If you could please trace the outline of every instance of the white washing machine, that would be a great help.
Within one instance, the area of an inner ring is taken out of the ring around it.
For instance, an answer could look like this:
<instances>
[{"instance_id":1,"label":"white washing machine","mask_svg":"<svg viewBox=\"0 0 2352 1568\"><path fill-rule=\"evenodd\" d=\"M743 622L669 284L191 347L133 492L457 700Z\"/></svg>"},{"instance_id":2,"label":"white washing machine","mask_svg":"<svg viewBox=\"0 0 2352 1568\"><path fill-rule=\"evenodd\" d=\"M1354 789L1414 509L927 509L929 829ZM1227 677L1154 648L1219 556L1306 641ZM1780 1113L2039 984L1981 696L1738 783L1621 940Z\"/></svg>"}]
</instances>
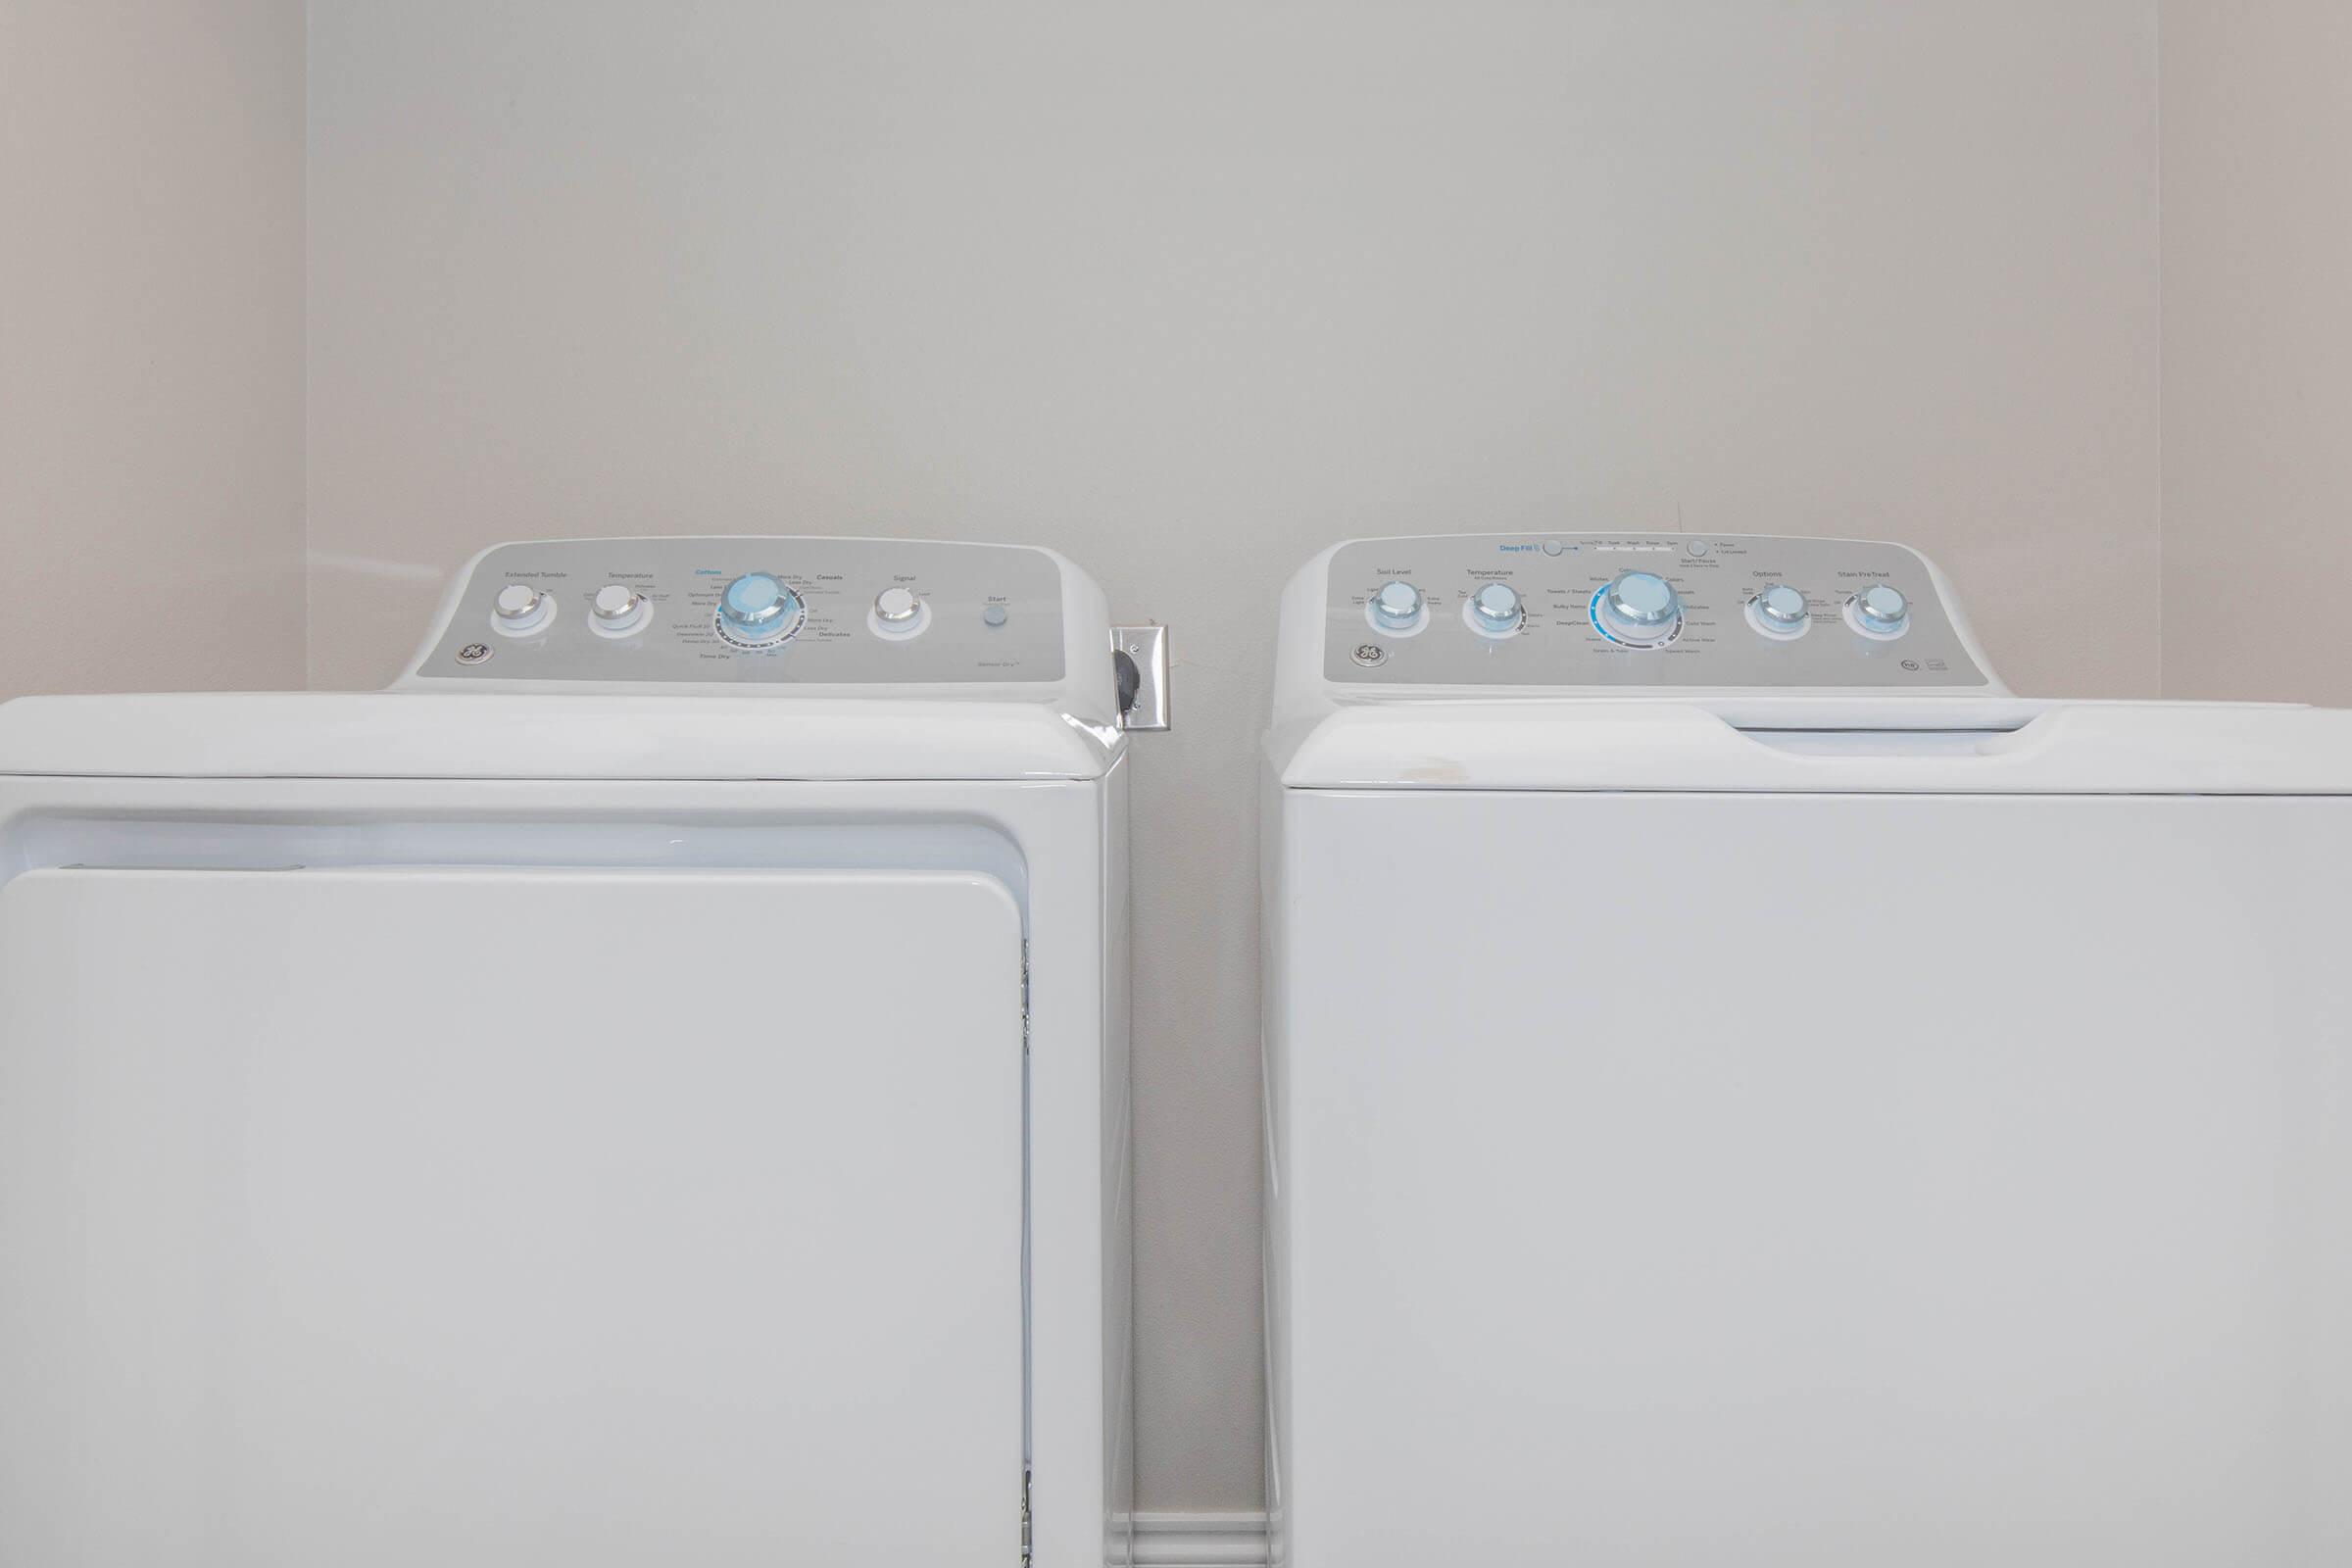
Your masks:
<instances>
[{"instance_id":1,"label":"white washing machine","mask_svg":"<svg viewBox=\"0 0 2352 1568\"><path fill-rule=\"evenodd\" d=\"M456 1564L1007 1564L1097 1565L1131 1504L1125 786L1102 594L1063 559L1035 548L814 538L677 538L510 543L471 562L411 668L390 693L27 698L0 711L0 1562L143 1568Z\"/></svg>"},{"instance_id":2,"label":"white washing machine","mask_svg":"<svg viewBox=\"0 0 2352 1568\"><path fill-rule=\"evenodd\" d=\"M1937 571L1901 545L1788 538L1509 535L1355 540L1317 557L1286 591L1264 799L1272 1502L1279 1560L1303 1568L1479 1563L1832 1565L2315 1565L2352 1562L2352 969L2344 959L2344 882L2352 860L2352 714L2290 707L2016 700L1999 685Z\"/></svg>"}]
</instances>

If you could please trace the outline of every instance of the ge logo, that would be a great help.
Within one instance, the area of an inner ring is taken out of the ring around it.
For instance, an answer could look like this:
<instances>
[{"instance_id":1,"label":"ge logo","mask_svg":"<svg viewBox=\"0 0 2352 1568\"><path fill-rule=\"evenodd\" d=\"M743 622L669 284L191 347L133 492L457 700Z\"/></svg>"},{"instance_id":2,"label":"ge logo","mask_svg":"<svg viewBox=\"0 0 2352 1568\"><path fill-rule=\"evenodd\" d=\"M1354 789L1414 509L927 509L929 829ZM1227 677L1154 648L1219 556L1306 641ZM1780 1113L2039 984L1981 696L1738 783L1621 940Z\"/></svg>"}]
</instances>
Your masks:
<instances>
[{"instance_id":1,"label":"ge logo","mask_svg":"<svg viewBox=\"0 0 2352 1568\"><path fill-rule=\"evenodd\" d=\"M1366 643L1357 646L1353 651L1352 657L1355 662L1362 666L1369 667L1376 666L1384 662L1387 656L1384 650L1377 645Z\"/></svg>"},{"instance_id":2,"label":"ge logo","mask_svg":"<svg viewBox=\"0 0 2352 1568\"><path fill-rule=\"evenodd\" d=\"M487 662L492 656L492 650L486 643L474 642L463 646L456 655L457 660L461 664L475 665Z\"/></svg>"}]
</instances>

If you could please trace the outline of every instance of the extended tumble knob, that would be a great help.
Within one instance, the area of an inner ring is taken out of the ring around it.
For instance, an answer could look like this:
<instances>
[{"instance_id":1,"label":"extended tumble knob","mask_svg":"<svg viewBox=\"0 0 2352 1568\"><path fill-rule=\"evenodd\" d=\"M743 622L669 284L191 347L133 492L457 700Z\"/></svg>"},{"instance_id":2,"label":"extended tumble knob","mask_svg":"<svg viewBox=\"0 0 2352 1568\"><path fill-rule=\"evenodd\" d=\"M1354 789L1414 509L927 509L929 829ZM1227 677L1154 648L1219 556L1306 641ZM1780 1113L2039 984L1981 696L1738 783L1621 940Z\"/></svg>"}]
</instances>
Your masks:
<instances>
[{"instance_id":1,"label":"extended tumble knob","mask_svg":"<svg viewBox=\"0 0 2352 1568\"><path fill-rule=\"evenodd\" d=\"M1881 583L1865 588L1848 602L1856 625L1866 632L1885 637L1897 636L1908 627L1908 603L1906 597L1891 585Z\"/></svg>"},{"instance_id":2,"label":"extended tumble knob","mask_svg":"<svg viewBox=\"0 0 2352 1568\"><path fill-rule=\"evenodd\" d=\"M1510 585L1495 580L1482 585L1468 602L1475 628L1495 635L1507 634L1519 626L1523 617L1522 598Z\"/></svg>"},{"instance_id":3,"label":"extended tumble knob","mask_svg":"<svg viewBox=\"0 0 2352 1568\"><path fill-rule=\"evenodd\" d=\"M1423 608L1423 595L1411 583L1400 580L1391 580L1380 588L1370 599L1370 612L1375 624L1385 629L1400 631L1412 628L1420 618Z\"/></svg>"},{"instance_id":4,"label":"extended tumble knob","mask_svg":"<svg viewBox=\"0 0 2352 1568\"><path fill-rule=\"evenodd\" d=\"M551 596L528 584L512 582L501 589L494 602L492 618L497 629L509 635L519 636L540 629L554 616L555 603Z\"/></svg>"},{"instance_id":5,"label":"extended tumble knob","mask_svg":"<svg viewBox=\"0 0 2352 1568\"><path fill-rule=\"evenodd\" d=\"M1621 642L1636 646L1655 646L1671 640L1681 628L1682 605L1676 590L1665 578L1646 571L1628 571L1614 578L1596 598L1593 614L1602 632Z\"/></svg>"},{"instance_id":6,"label":"extended tumble knob","mask_svg":"<svg viewBox=\"0 0 2352 1568\"><path fill-rule=\"evenodd\" d=\"M722 630L737 640L755 645L777 641L797 630L803 607L797 594L772 574L755 571L736 578L722 591L717 615Z\"/></svg>"}]
</instances>

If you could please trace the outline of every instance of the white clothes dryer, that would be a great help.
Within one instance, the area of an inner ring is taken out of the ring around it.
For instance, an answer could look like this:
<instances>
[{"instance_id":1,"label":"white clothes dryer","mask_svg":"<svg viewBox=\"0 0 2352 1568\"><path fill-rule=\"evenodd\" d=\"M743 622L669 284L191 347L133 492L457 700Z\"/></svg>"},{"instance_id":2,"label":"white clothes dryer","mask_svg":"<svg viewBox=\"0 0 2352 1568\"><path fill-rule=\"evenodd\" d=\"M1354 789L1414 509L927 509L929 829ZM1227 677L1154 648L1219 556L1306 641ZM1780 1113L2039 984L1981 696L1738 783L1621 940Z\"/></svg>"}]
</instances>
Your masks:
<instances>
[{"instance_id":1,"label":"white clothes dryer","mask_svg":"<svg viewBox=\"0 0 2352 1568\"><path fill-rule=\"evenodd\" d=\"M409 671L386 693L32 698L0 711L0 1562L145 1568L456 1564L1101 1564L1131 1505L1125 781L1102 592L1051 551L972 544L767 537L577 540L499 545L468 564Z\"/></svg>"}]
</instances>

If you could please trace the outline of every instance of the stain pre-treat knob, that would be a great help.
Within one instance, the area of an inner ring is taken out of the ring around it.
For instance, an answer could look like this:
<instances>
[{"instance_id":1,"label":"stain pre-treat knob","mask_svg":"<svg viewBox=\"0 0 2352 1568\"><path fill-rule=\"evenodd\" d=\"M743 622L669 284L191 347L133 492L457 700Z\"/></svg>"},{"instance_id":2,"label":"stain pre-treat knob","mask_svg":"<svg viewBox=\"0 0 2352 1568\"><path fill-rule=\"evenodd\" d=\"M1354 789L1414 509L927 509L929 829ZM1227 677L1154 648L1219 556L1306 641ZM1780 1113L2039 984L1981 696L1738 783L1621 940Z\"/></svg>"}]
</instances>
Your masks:
<instances>
[{"instance_id":1,"label":"stain pre-treat knob","mask_svg":"<svg viewBox=\"0 0 2352 1568\"><path fill-rule=\"evenodd\" d=\"M553 619L556 606L552 596L529 584L512 583L501 588L494 602L492 618L495 629L508 636L523 636L541 629Z\"/></svg>"},{"instance_id":2,"label":"stain pre-treat knob","mask_svg":"<svg viewBox=\"0 0 2352 1568\"><path fill-rule=\"evenodd\" d=\"M1424 598L1420 590L1410 583L1397 578L1386 583L1371 596L1368 607L1369 615L1376 628L1394 632L1416 630L1423 620Z\"/></svg>"},{"instance_id":3,"label":"stain pre-treat knob","mask_svg":"<svg viewBox=\"0 0 2352 1568\"><path fill-rule=\"evenodd\" d=\"M1861 590L1849 599L1846 607L1849 619L1856 629L1868 635L1881 638L1898 637L1908 629L1909 605L1906 596L1889 584L1878 583Z\"/></svg>"}]
</instances>

